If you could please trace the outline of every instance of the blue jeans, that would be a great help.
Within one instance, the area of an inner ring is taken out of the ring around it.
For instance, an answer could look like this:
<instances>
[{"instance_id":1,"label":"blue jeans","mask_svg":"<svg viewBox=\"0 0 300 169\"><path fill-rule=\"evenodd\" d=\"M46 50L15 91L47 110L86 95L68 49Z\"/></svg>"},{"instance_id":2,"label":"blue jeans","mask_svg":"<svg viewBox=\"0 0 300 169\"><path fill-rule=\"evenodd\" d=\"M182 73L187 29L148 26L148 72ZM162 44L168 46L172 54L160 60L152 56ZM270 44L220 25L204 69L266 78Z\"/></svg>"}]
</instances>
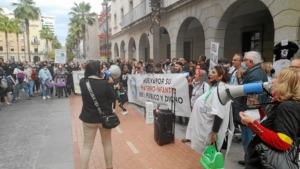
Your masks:
<instances>
[{"instance_id":1,"label":"blue jeans","mask_svg":"<svg viewBox=\"0 0 300 169\"><path fill-rule=\"evenodd\" d=\"M19 96L19 91L21 87L25 90L26 99L28 100L30 99L29 96L29 88L28 84L24 81L20 84L18 82L15 86L13 95L13 99L14 101L16 97Z\"/></svg>"},{"instance_id":2,"label":"blue jeans","mask_svg":"<svg viewBox=\"0 0 300 169\"><path fill-rule=\"evenodd\" d=\"M48 96L49 94L49 90L46 86L43 80L40 80L40 83L42 87L42 95L44 96Z\"/></svg>"},{"instance_id":3,"label":"blue jeans","mask_svg":"<svg viewBox=\"0 0 300 169\"><path fill-rule=\"evenodd\" d=\"M245 154L246 154L248 146L252 140L253 136L253 132L249 127L242 125L240 125L241 129L241 137L244 150Z\"/></svg>"},{"instance_id":4,"label":"blue jeans","mask_svg":"<svg viewBox=\"0 0 300 169\"><path fill-rule=\"evenodd\" d=\"M33 90L35 83L35 81L34 80L30 80L29 85L30 85L29 90L29 94L32 95L33 95Z\"/></svg>"}]
</instances>

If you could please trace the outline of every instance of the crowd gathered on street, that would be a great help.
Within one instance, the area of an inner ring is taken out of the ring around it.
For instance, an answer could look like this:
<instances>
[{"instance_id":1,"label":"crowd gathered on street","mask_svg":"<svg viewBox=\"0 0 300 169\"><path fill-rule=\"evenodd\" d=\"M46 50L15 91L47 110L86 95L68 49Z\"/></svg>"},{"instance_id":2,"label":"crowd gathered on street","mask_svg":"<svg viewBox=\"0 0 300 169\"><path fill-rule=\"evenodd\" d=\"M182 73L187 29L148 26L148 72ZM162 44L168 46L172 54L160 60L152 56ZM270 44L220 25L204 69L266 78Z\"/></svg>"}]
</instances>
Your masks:
<instances>
[{"instance_id":1,"label":"crowd gathered on street","mask_svg":"<svg viewBox=\"0 0 300 169\"><path fill-rule=\"evenodd\" d=\"M50 99L54 95L58 97L64 96L68 97L73 92L76 96L72 75L74 71L84 71L84 77L80 82L83 100L83 106L80 118L83 122L84 138L84 150L81 155L81 168L83 169L87 167L97 130L99 127L103 144L105 161L108 169L112 168L112 161L111 129L106 129L102 127L99 114L90 95L84 94L90 92L84 79L89 81L101 108L105 112L114 113L117 101L122 110L121 114L125 115L129 113L123 105L128 102L127 92L128 88L128 74L135 74L146 75L153 74L186 74L189 89L191 117L176 117L176 122L187 127L186 135L182 142L191 142L191 148L201 155L207 146L217 141L219 150L226 150L230 147L229 142L230 129L232 125L241 131L241 139L245 155L238 163L248 169L263 168L262 166L273 166L270 161L263 161L259 158L262 154L254 150L263 144L278 150L287 151L298 144L298 139L300 135L300 59L296 58L291 59L290 66L275 73L272 62L266 62L259 52L251 51L244 54L234 54L231 61L224 59L219 59L218 64L209 71L210 60L203 55L197 60L193 60L188 63L184 58L165 59L157 63L150 59L146 62L134 60L121 60L120 56L106 63L87 61L82 63L68 62L64 64L57 64L52 61L43 61L35 63L30 63L26 61L16 63L10 58L7 64L0 58L1 101L9 106L22 100L19 91L25 91L25 101L30 101L32 97L40 97L45 100ZM269 86L268 91L271 95L259 95L255 97L240 97L236 99L245 106L231 101L224 105L219 102L217 86L219 82L235 85L241 85L256 82L268 82ZM105 71L109 69L111 65L118 65L121 71L120 78L116 79L111 78L106 81L98 81L105 79ZM260 117L256 119L247 113L253 103ZM291 162L298 167L297 160ZM271 103L266 105L258 105L262 103ZM232 115L233 121L230 121Z\"/></svg>"}]
</instances>

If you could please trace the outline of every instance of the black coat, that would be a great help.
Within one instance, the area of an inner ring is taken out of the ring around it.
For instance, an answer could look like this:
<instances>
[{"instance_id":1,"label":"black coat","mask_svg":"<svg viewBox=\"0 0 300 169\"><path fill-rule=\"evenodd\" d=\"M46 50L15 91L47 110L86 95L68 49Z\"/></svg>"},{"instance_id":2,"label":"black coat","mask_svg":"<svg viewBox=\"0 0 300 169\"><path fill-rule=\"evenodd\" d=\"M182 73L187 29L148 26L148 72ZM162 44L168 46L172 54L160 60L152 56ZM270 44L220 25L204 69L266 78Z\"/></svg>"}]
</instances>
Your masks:
<instances>
[{"instance_id":1,"label":"black coat","mask_svg":"<svg viewBox=\"0 0 300 169\"><path fill-rule=\"evenodd\" d=\"M93 92L98 102L101 109L105 114L112 113L112 104L115 100L116 99L116 95L112 85L108 83L108 80L101 79L89 78L89 81ZM88 91L86 84L86 79L82 78L79 83L81 91L82 97L83 105L81 113L79 117L83 122L88 123L101 123L101 118L99 113L93 101L89 92Z\"/></svg>"},{"instance_id":2,"label":"black coat","mask_svg":"<svg viewBox=\"0 0 300 169\"><path fill-rule=\"evenodd\" d=\"M299 104L294 101L285 101L274 107L273 108L269 114L268 112L268 117L267 119L262 121L261 125L268 129L273 131L277 133L279 132L284 134L288 136L295 141L299 136L300 138L300 108ZM246 162L246 169L260 169L264 168L261 165L260 159L258 154L256 151L256 145L260 143L264 142L260 137L256 135L253 139L249 145L247 149ZM272 168L274 167L269 167Z\"/></svg>"},{"instance_id":3,"label":"black coat","mask_svg":"<svg viewBox=\"0 0 300 169\"><path fill-rule=\"evenodd\" d=\"M9 63L7 66L6 74L7 76L12 75L13 75L13 72L16 67L17 69L17 65L14 61L13 63Z\"/></svg>"}]
</instances>

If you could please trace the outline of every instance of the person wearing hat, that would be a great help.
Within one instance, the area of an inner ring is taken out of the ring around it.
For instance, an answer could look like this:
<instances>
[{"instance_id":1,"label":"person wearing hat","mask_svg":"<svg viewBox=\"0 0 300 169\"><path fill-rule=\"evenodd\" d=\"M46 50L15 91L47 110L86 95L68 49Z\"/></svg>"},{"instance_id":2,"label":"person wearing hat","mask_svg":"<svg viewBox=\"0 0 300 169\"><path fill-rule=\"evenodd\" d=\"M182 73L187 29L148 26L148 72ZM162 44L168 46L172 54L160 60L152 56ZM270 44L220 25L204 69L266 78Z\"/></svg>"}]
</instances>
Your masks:
<instances>
[{"instance_id":1,"label":"person wearing hat","mask_svg":"<svg viewBox=\"0 0 300 169\"><path fill-rule=\"evenodd\" d=\"M154 73L157 74L165 74L162 69L162 67L161 63L157 63L155 66L155 68Z\"/></svg>"}]
</instances>

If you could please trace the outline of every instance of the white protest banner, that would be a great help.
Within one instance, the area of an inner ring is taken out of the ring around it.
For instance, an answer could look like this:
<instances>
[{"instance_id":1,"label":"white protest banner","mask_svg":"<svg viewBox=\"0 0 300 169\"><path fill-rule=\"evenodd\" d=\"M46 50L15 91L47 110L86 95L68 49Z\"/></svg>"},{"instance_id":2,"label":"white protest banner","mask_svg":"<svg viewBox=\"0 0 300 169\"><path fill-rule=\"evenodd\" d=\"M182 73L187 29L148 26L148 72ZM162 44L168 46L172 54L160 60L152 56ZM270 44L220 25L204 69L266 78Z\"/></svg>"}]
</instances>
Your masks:
<instances>
[{"instance_id":1,"label":"white protest banner","mask_svg":"<svg viewBox=\"0 0 300 169\"><path fill-rule=\"evenodd\" d=\"M66 63L67 59L65 58L67 58L66 54L66 50L60 49L55 49L55 63L62 63L62 64Z\"/></svg>"},{"instance_id":2,"label":"white protest banner","mask_svg":"<svg viewBox=\"0 0 300 169\"><path fill-rule=\"evenodd\" d=\"M218 64L218 55L219 43L213 42L211 42L211 51L210 64L209 71L211 71L214 67L215 66Z\"/></svg>"},{"instance_id":3,"label":"white protest banner","mask_svg":"<svg viewBox=\"0 0 300 169\"><path fill-rule=\"evenodd\" d=\"M160 109L171 109L172 92L172 88L176 88L176 97L174 97L175 103L175 114L179 116L189 117L191 113L188 86L188 82L185 74L149 74L151 75L145 74L139 74L137 75L128 75L128 94L129 102L135 103L141 106L145 106L145 102L153 102L155 106L160 105Z\"/></svg>"},{"instance_id":4,"label":"white protest banner","mask_svg":"<svg viewBox=\"0 0 300 169\"><path fill-rule=\"evenodd\" d=\"M71 71L73 72L72 76L73 76L74 87L75 93L81 93L80 87L79 85L80 79L84 77L84 71Z\"/></svg>"}]
</instances>

